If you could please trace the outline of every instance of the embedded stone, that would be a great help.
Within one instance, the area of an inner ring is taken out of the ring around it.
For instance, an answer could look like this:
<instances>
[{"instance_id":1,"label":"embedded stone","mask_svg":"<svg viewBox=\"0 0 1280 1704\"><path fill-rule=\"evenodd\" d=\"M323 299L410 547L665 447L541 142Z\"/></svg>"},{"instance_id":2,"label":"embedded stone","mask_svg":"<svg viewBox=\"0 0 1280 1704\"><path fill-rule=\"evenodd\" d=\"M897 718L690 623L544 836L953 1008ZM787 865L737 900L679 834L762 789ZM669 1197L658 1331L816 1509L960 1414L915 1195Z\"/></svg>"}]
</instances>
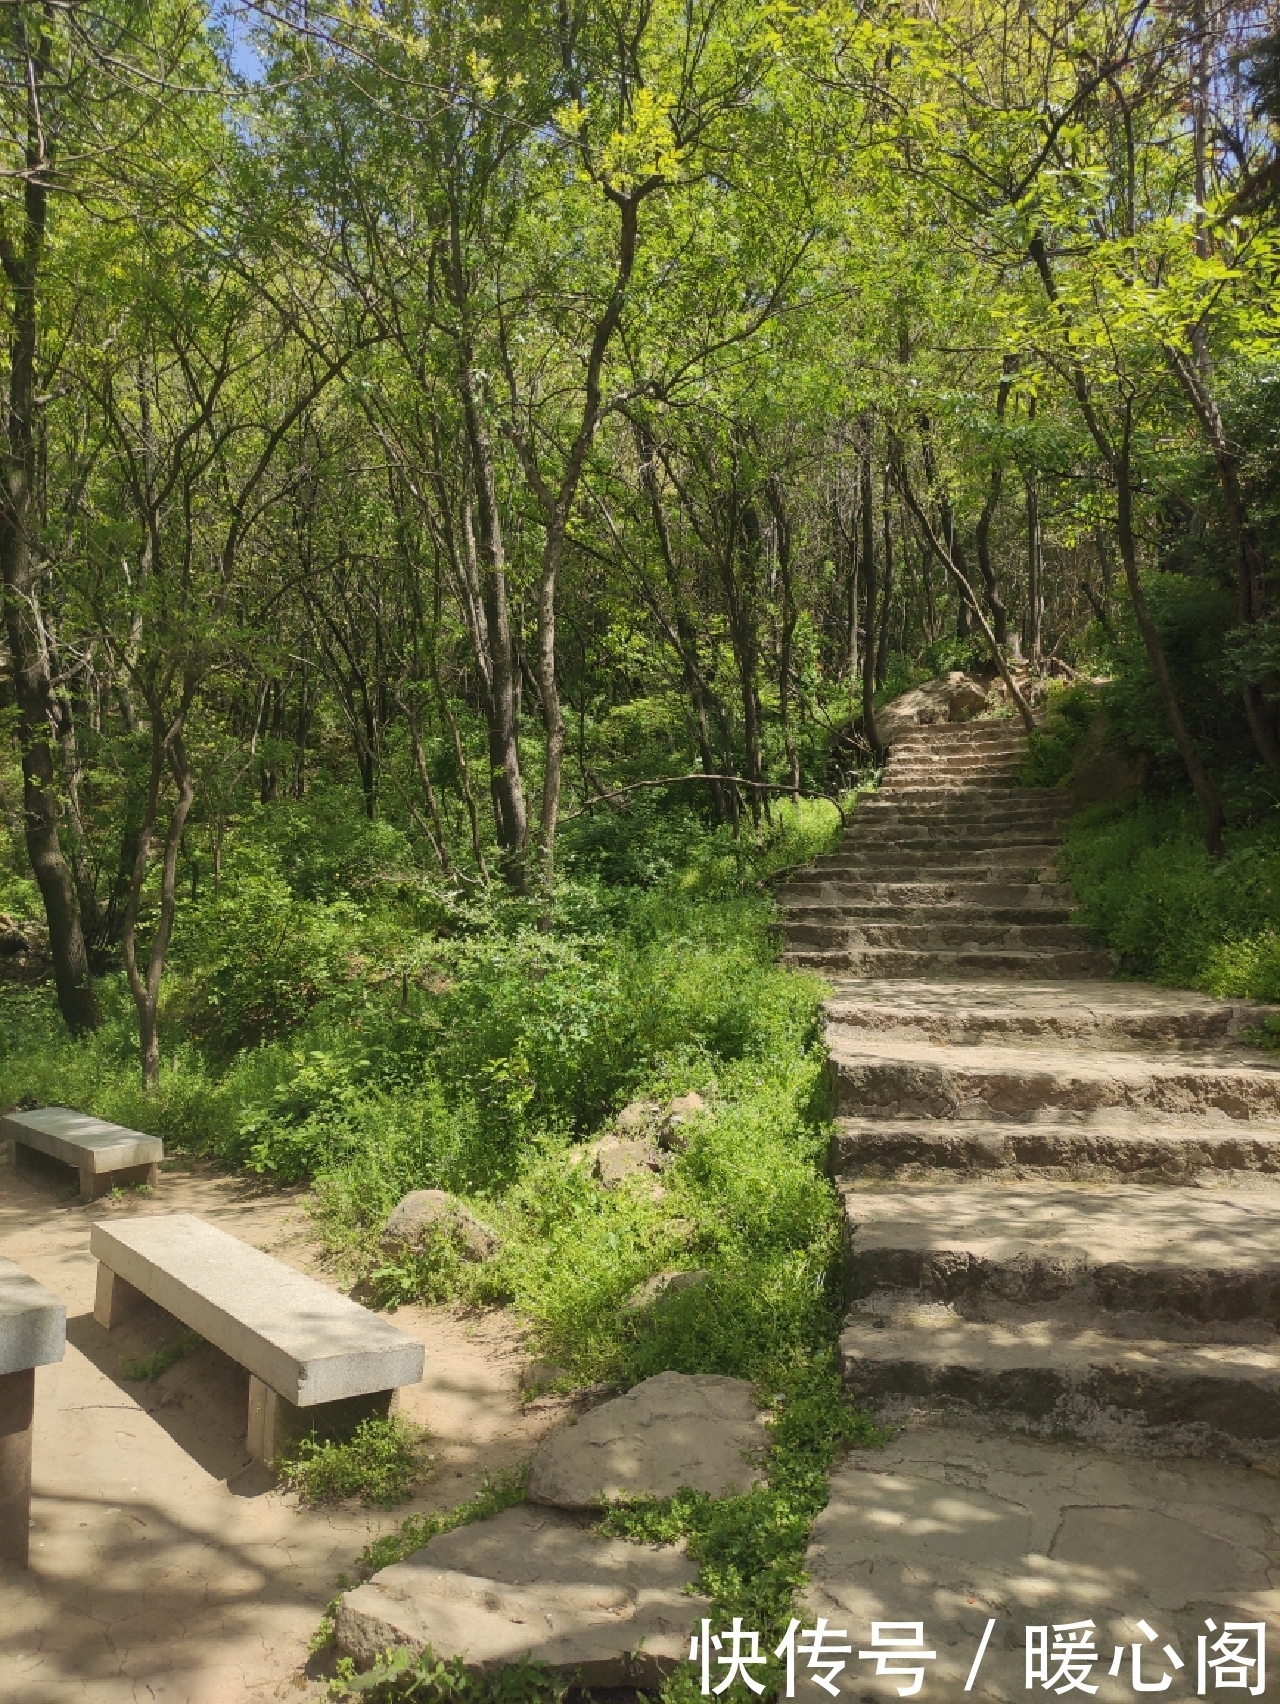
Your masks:
<instances>
[{"instance_id":1,"label":"embedded stone","mask_svg":"<svg viewBox=\"0 0 1280 1704\"><path fill-rule=\"evenodd\" d=\"M658 1130L658 1140L661 1147L668 1151L682 1151L688 1144L688 1127L706 1108L706 1103L696 1091L673 1099L669 1104Z\"/></svg>"},{"instance_id":2,"label":"embedded stone","mask_svg":"<svg viewBox=\"0 0 1280 1704\"><path fill-rule=\"evenodd\" d=\"M416 1190L405 1196L388 1217L383 1234L383 1243L389 1250L420 1249L428 1242L441 1237L451 1238L467 1258L474 1261L483 1261L496 1253L501 1245L499 1237L487 1226L458 1198L442 1190Z\"/></svg>"},{"instance_id":3,"label":"embedded stone","mask_svg":"<svg viewBox=\"0 0 1280 1704\"><path fill-rule=\"evenodd\" d=\"M716 1375L688 1375L667 1371L649 1379L570 1426L557 1430L540 1446L532 1461L527 1494L531 1501L581 1511L619 1497L668 1497L684 1487L716 1497L743 1494L763 1477L760 1462L771 1440L748 1382Z\"/></svg>"},{"instance_id":4,"label":"embedded stone","mask_svg":"<svg viewBox=\"0 0 1280 1704\"><path fill-rule=\"evenodd\" d=\"M653 1141L647 1138L631 1138L610 1135L594 1145L593 1175L607 1188L615 1188L629 1178L662 1171L665 1162L664 1156Z\"/></svg>"},{"instance_id":5,"label":"embedded stone","mask_svg":"<svg viewBox=\"0 0 1280 1704\"><path fill-rule=\"evenodd\" d=\"M627 1104L614 1118L614 1128L620 1134L631 1137L644 1136L652 1130L661 1116L662 1110L661 1105L657 1100L640 1099Z\"/></svg>"},{"instance_id":6,"label":"embedded stone","mask_svg":"<svg viewBox=\"0 0 1280 1704\"><path fill-rule=\"evenodd\" d=\"M625 1312L641 1312L670 1297L689 1289L700 1287L707 1281L708 1273L700 1270L670 1270L653 1274L634 1289L623 1302L622 1307Z\"/></svg>"},{"instance_id":7,"label":"embedded stone","mask_svg":"<svg viewBox=\"0 0 1280 1704\"><path fill-rule=\"evenodd\" d=\"M710 1610L709 1600L690 1593L697 1571L681 1546L657 1547L598 1537L572 1516L526 1504L435 1538L405 1561L384 1569L341 1599L334 1624L337 1649L365 1667L387 1650L404 1647L415 1657L429 1646L438 1660L461 1658L471 1673L494 1671L528 1658L584 1687L624 1687L653 1691L688 1658L689 1638Z\"/></svg>"}]
</instances>

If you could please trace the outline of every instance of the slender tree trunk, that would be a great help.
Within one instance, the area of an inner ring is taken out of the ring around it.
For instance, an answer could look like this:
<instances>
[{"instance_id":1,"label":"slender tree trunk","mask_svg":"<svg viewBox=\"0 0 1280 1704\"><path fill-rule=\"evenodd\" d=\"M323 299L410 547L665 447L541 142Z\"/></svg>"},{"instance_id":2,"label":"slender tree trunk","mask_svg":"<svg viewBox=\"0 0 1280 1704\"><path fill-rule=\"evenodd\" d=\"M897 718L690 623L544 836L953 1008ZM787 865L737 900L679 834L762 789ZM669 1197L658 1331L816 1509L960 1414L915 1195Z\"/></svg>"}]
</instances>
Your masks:
<instances>
[{"instance_id":1,"label":"slender tree trunk","mask_svg":"<svg viewBox=\"0 0 1280 1704\"><path fill-rule=\"evenodd\" d=\"M887 678L892 604L894 584L891 520L889 498L889 471L885 467L881 509L884 573L875 676L877 688L883 687Z\"/></svg>"},{"instance_id":2,"label":"slender tree trunk","mask_svg":"<svg viewBox=\"0 0 1280 1704\"><path fill-rule=\"evenodd\" d=\"M1028 590L1027 619L1027 651L1029 660L1034 664L1040 663L1043 647L1043 618L1044 604L1043 581L1043 554L1038 473L1031 468L1025 478L1025 501Z\"/></svg>"},{"instance_id":3,"label":"slender tree trunk","mask_svg":"<svg viewBox=\"0 0 1280 1704\"><path fill-rule=\"evenodd\" d=\"M100 1020L75 888L61 845L54 754L56 711L40 611L36 488L36 441L38 322L37 294L46 224L47 194L43 175L49 169L40 104L49 48L44 38L28 59L27 176L23 189L24 229L17 245L7 231L0 233L0 257L11 294L7 439L0 457L0 576L3 582L5 631L12 673L23 781L24 833L30 864L45 907L59 1008L68 1027L75 1035L96 1029Z\"/></svg>"},{"instance_id":4,"label":"slender tree trunk","mask_svg":"<svg viewBox=\"0 0 1280 1704\"><path fill-rule=\"evenodd\" d=\"M1185 723L1163 647L1149 609L1139 575L1129 468L1130 425L1126 411L1125 429L1114 468L1117 494L1117 539L1134 614L1156 681L1166 718L1183 759L1193 789L1204 813L1204 838L1207 849L1214 858L1223 856L1223 811L1220 795L1206 770Z\"/></svg>"},{"instance_id":5,"label":"slender tree trunk","mask_svg":"<svg viewBox=\"0 0 1280 1704\"><path fill-rule=\"evenodd\" d=\"M870 444L863 449L860 463L861 551L864 585L865 628L864 633L862 689L862 709L864 732L875 764L880 765L885 758L876 723L874 697L876 684L878 592L874 542L873 489Z\"/></svg>"},{"instance_id":6,"label":"slender tree trunk","mask_svg":"<svg viewBox=\"0 0 1280 1704\"><path fill-rule=\"evenodd\" d=\"M181 710L167 731L163 727L163 704L151 703L151 762L144 816L122 933L122 949L128 982L138 1015L141 1065L144 1088L154 1090L159 1077L158 1001L176 907L176 877L178 852L194 796L194 781L187 764L182 731L186 710ZM176 794L165 839L161 869L159 910L144 973L138 961L137 929L142 895L156 832L166 768L175 784Z\"/></svg>"}]
</instances>

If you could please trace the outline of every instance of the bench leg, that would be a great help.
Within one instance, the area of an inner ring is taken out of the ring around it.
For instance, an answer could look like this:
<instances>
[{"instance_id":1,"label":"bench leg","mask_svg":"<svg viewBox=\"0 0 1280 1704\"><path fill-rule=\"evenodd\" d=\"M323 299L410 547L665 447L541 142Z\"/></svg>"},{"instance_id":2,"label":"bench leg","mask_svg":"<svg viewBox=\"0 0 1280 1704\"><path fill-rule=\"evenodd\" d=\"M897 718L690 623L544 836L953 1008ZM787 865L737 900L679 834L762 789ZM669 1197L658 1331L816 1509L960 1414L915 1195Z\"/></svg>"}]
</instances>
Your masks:
<instances>
[{"instance_id":1,"label":"bench leg","mask_svg":"<svg viewBox=\"0 0 1280 1704\"><path fill-rule=\"evenodd\" d=\"M394 1409L399 1393L395 1391L383 1391L306 1408L297 1407L250 1374L246 1447L251 1458L269 1463L279 1456L291 1440L314 1429L322 1435L341 1430L369 1416L387 1417Z\"/></svg>"},{"instance_id":2,"label":"bench leg","mask_svg":"<svg viewBox=\"0 0 1280 1704\"><path fill-rule=\"evenodd\" d=\"M15 1562L24 1567L29 1561L32 1436L34 1401L34 1368L0 1375L0 1560Z\"/></svg>"},{"instance_id":3,"label":"bench leg","mask_svg":"<svg viewBox=\"0 0 1280 1704\"><path fill-rule=\"evenodd\" d=\"M146 1185L154 1187L159 1181L159 1167L157 1162L100 1173L95 1173L84 1167L79 1167L80 1200L86 1203L94 1201L109 1193L111 1189L128 1185Z\"/></svg>"},{"instance_id":4,"label":"bench leg","mask_svg":"<svg viewBox=\"0 0 1280 1704\"><path fill-rule=\"evenodd\" d=\"M148 1299L141 1292L99 1261L97 1265L94 1311L94 1320L107 1331L114 1329L124 1317Z\"/></svg>"}]
</instances>

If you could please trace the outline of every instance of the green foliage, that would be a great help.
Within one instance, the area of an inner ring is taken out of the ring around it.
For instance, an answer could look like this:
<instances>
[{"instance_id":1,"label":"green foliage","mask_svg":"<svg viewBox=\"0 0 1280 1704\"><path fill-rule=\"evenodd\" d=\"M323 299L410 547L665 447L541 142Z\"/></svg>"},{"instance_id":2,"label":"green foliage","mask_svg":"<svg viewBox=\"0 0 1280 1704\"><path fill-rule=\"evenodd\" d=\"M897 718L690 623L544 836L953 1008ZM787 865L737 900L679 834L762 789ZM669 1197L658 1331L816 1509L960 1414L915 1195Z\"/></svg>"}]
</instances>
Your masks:
<instances>
[{"instance_id":1,"label":"green foliage","mask_svg":"<svg viewBox=\"0 0 1280 1704\"><path fill-rule=\"evenodd\" d=\"M1070 779L1080 747L1097 719L1099 703L1097 690L1084 683L1075 683L1065 686L1054 683L1049 688L1044 725L1030 734L1019 778L1020 785L1032 787L1050 787L1060 785Z\"/></svg>"},{"instance_id":2,"label":"green foliage","mask_svg":"<svg viewBox=\"0 0 1280 1704\"><path fill-rule=\"evenodd\" d=\"M187 1333L172 1343L161 1348L150 1356L140 1360L128 1360L122 1357L120 1361L121 1376L130 1381L151 1381L194 1350L202 1346L205 1340L197 1333Z\"/></svg>"},{"instance_id":3,"label":"green foliage","mask_svg":"<svg viewBox=\"0 0 1280 1704\"><path fill-rule=\"evenodd\" d=\"M372 1506L389 1508L407 1499L423 1475L425 1465L422 1458L423 1432L397 1414L387 1418L369 1417L359 1422L351 1436L345 1439L324 1438L313 1432L294 1440L276 1464L283 1484L297 1492L304 1503L320 1503L355 1497Z\"/></svg>"},{"instance_id":4,"label":"green foliage","mask_svg":"<svg viewBox=\"0 0 1280 1704\"><path fill-rule=\"evenodd\" d=\"M1280 828L1271 819L1256 827L1228 832L1226 857L1215 862L1204 849L1198 817L1185 799L1145 800L1126 807L1102 806L1081 814L1071 828L1062 861L1081 902L1081 920L1106 943L1119 951L1125 972L1181 987L1199 987L1217 994L1270 1000L1280 996L1275 940L1280 923Z\"/></svg>"}]
</instances>

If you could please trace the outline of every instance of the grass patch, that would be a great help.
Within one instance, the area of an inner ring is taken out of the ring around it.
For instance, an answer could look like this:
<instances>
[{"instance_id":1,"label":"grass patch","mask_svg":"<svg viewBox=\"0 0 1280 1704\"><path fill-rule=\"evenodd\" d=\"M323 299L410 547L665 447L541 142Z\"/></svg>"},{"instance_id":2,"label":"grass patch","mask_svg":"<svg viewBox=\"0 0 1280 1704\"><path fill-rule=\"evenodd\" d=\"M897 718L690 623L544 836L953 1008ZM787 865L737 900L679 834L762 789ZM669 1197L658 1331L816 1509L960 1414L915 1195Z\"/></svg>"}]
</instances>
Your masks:
<instances>
[{"instance_id":1,"label":"grass patch","mask_svg":"<svg viewBox=\"0 0 1280 1704\"><path fill-rule=\"evenodd\" d=\"M337 1698L363 1696L381 1704L381 1700L430 1699L446 1704L559 1704L570 1691L570 1683L556 1678L546 1667L524 1657L493 1675L469 1675L460 1657L444 1663L429 1649L415 1660L404 1648L385 1653L384 1660L362 1675L356 1675L350 1659L340 1659L335 1679L330 1683L330 1695Z\"/></svg>"},{"instance_id":2,"label":"grass patch","mask_svg":"<svg viewBox=\"0 0 1280 1704\"><path fill-rule=\"evenodd\" d=\"M304 1503L315 1504L357 1497L370 1506L389 1508L408 1499L426 1469L422 1446L426 1434L397 1414L387 1418L369 1417L359 1423L348 1440L333 1440L309 1432L292 1443L276 1464L282 1483L298 1493Z\"/></svg>"},{"instance_id":3,"label":"grass patch","mask_svg":"<svg viewBox=\"0 0 1280 1704\"><path fill-rule=\"evenodd\" d=\"M121 1374L126 1380L142 1382L156 1379L171 1366L199 1347L203 1346L205 1340L197 1333L186 1333L174 1342L161 1348L150 1356L140 1360L130 1360L121 1356L119 1365Z\"/></svg>"},{"instance_id":4,"label":"grass patch","mask_svg":"<svg viewBox=\"0 0 1280 1704\"><path fill-rule=\"evenodd\" d=\"M447 1510L425 1515L410 1515L395 1531L373 1539L356 1561L357 1576L362 1581L380 1570L403 1560L426 1545L433 1537L471 1523L487 1519L524 1500L528 1464L516 1471L485 1477L480 1491L473 1497Z\"/></svg>"}]
</instances>

